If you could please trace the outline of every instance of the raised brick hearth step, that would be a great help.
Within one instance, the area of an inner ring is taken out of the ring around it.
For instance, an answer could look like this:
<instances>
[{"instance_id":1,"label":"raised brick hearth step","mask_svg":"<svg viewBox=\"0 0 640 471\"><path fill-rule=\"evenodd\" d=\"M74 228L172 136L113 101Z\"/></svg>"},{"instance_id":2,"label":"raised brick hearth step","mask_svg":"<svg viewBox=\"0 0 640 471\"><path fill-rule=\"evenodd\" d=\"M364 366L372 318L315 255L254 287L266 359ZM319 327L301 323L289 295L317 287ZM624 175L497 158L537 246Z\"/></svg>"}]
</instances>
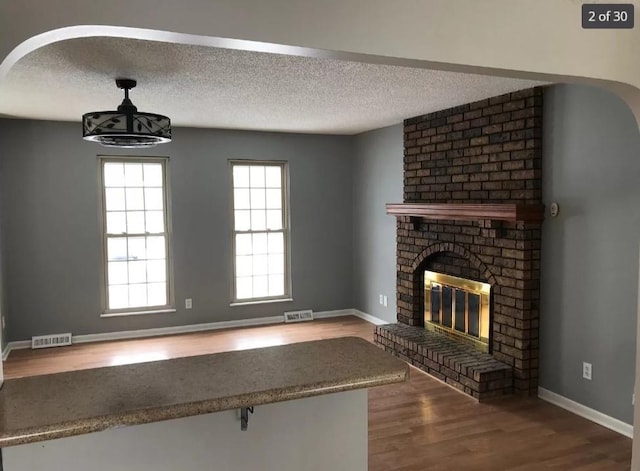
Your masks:
<instances>
[{"instance_id":1,"label":"raised brick hearth step","mask_svg":"<svg viewBox=\"0 0 640 471\"><path fill-rule=\"evenodd\" d=\"M479 352L471 346L460 343L439 333L428 331L423 328L399 323L376 326L373 340L380 347L406 361L412 365L445 382L480 401L513 393L513 382L512 367L497 360L489 354Z\"/></svg>"}]
</instances>

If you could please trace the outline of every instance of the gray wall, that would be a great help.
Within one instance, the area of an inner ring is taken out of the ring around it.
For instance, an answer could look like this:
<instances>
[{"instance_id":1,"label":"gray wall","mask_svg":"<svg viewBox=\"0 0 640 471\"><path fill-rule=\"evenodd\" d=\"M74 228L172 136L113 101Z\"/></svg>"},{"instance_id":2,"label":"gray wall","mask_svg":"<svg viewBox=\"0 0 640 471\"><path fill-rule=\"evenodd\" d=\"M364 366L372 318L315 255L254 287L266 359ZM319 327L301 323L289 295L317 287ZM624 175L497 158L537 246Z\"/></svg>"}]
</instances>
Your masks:
<instances>
[{"instance_id":1,"label":"gray wall","mask_svg":"<svg viewBox=\"0 0 640 471\"><path fill-rule=\"evenodd\" d=\"M390 322L396 322L396 218L385 213L385 204L394 202L398 203L403 201L403 125L399 124L361 134L355 137L354 187L354 224L353 228L354 252L354 284L355 308ZM379 294L387 295L388 301L387 308L379 304Z\"/></svg>"},{"instance_id":2,"label":"gray wall","mask_svg":"<svg viewBox=\"0 0 640 471\"><path fill-rule=\"evenodd\" d=\"M177 313L100 319L100 272L99 191L97 154L127 154L82 141L78 124L19 120L0 120L0 196L4 202L3 234L7 273L7 296L10 340L23 340L35 335L68 331L80 334L170 326L279 315L285 310L307 308L319 311L351 308L353 304L352 285L352 157L352 140L346 137L175 128L173 143L145 151L145 155L169 155L172 204L174 277ZM293 302L230 307L231 257L228 162L230 158L286 160L290 163L291 218ZM184 310L184 300L193 297L193 310Z\"/></svg>"},{"instance_id":3,"label":"gray wall","mask_svg":"<svg viewBox=\"0 0 640 471\"><path fill-rule=\"evenodd\" d=\"M555 86L548 89L544 98L544 123L543 192L545 204L559 202L560 212L557 218L547 217L543 225L540 386L628 423L632 423L633 411L631 401L634 383L635 365L638 270L638 252L640 237L640 136L632 113L619 98L603 90L582 86ZM582 362L593 363L593 381L582 379Z\"/></svg>"}]
</instances>

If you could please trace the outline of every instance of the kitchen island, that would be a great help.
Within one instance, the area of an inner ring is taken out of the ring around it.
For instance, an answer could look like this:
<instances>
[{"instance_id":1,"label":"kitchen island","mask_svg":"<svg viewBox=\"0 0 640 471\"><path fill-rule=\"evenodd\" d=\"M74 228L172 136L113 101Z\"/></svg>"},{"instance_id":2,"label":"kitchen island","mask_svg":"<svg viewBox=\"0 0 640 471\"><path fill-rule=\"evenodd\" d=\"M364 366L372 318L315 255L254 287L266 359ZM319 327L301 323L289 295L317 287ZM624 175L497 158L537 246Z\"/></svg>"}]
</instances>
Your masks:
<instances>
[{"instance_id":1,"label":"kitchen island","mask_svg":"<svg viewBox=\"0 0 640 471\"><path fill-rule=\"evenodd\" d=\"M206 470L297 470L302 469L365 470L367 466L367 388L405 381L408 376L408 365L360 338L346 337L279 346L7 380L0 392L0 441L5 471L36 469L56 463L55 468L69 470Z\"/></svg>"}]
</instances>

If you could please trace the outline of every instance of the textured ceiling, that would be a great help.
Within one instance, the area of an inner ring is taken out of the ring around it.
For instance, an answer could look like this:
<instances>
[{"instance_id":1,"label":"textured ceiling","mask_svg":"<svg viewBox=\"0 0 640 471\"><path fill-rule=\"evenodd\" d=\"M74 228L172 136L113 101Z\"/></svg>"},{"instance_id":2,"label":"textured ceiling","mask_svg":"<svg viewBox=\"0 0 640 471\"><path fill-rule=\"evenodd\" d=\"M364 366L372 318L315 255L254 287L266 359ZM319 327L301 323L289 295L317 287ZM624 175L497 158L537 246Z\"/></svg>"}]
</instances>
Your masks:
<instances>
[{"instance_id":1,"label":"textured ceiling","mask_svg":"<svg viewBox=\"0 0 640 471\"><path fill-rule=\"evenodd\" d=\"M102 37L74 39L51 44L26 55L11 70L0 86L0 113L16 117L78 122L84 112L115 109L122 99L122 91L115 87L114 78L136 78L139 86L131 92L131 99L139 110L168 115L175 126L182 126L339 134L353 134L397 123L406 118L541 84L539 82L327 59L322 59L127 39Z\"/></svg>"}]
</instances>

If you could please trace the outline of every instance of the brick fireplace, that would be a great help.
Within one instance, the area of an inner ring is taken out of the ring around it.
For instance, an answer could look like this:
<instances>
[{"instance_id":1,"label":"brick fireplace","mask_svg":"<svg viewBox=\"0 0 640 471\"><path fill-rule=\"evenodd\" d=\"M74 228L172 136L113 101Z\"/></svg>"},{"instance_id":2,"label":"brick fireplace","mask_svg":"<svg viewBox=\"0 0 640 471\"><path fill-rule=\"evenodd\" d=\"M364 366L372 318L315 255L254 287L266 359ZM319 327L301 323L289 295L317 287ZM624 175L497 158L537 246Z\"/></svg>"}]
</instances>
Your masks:
<instances>
[{"instance_id":1,"label":"brick fireplace","mask_svg":"<svg viewBox=\"0 0 640 471\"><path fill-rule=\"evenodd\" d=\"M380 346L478 399L484 399L508 393L535 394L537 390L538 368L538 338L541 225L542 221L541 180L542 88L534 88L508 94L405 120L404 127L404 204L388 204L388 212L397 216L397 324L376 327L375 340ZM458 339L425 329L425 270L491 285L488 348L483 352Z\"/></svg>"}]
</instances>

